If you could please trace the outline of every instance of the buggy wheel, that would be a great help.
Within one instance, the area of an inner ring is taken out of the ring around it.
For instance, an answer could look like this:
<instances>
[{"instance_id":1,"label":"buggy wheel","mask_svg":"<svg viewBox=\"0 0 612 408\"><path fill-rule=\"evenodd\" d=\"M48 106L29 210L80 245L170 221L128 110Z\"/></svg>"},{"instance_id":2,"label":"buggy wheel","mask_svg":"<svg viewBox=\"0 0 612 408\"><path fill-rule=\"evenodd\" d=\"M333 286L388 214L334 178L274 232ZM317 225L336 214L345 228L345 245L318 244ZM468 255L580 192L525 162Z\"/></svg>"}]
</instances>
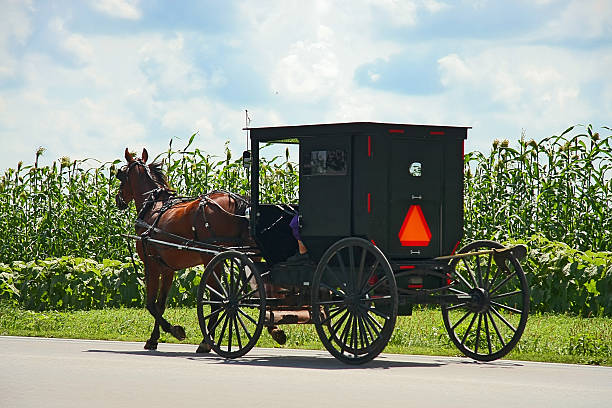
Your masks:
<instances>
[{"instance_id":1,"label":"buggy wheel","mask_svg":"<svg viewBox=\"0 0 612 408\"><path fill-rule=\"evenodd\" d=\"M529 290L523 269L514 255L510 254L496 262L495 256L491 253L451 259L451 286L448 291L465 298L452 305L442 305L442 313L444 324L451 340L459 350L467 356L480 361L491 361L505 356L516 346L525 328L529 310ZM460 249L457 254L504 248L501 244L491 241L475 241Z\"/></svg>"},{"instance_id":2,"label":"buggy wheel","mask_svg":"<svg viewBox=\"0 0 612 408\"><path fill-rule=\"evenodd\" d=\"M199 324L205 341L209 344L216 353L225 358L236 358L244 355L255 346L260 336L264 325L266 303L266 297L264 285L261 276L250 259L243 254L235 251L227 251L216 255L207 266L199 284L197 302L197 312Z\"/></svg>"},{"instance_id":3,"label":"buggy wheel","mask_svg":"<svg viewBox=\"0 0 612 408\"><path fill-rule=\"evenodd\" d=\"M398 297L396 282L388 261L380 250L370 242L360 238L351 237L340 240L327 249L317 267L312 284L312 316L318 336L325 347L334 357L348 364L362 364L375 358L386 346L392 334L397 317Z\"/></svg>"}]
</instances>

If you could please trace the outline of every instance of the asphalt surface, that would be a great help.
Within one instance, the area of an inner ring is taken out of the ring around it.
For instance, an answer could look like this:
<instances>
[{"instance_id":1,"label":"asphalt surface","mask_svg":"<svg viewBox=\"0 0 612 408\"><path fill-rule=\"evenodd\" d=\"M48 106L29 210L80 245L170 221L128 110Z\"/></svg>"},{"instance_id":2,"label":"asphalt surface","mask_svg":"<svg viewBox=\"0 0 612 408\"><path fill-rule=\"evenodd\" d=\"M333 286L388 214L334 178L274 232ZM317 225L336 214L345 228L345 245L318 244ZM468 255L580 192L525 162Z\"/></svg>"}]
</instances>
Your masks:
<instances>
[{"instance_id":1,"label":"asphalt surface","mask_svg":"<svg viewBox=\"0 0 612 408\"><path fill-rule=\"evenodd\" d=\"M213 354L196 355L194 345L160 344L157 352L142 351L143 343L10 337L0 337L0 407L192 407L357 407L484 407L612 407L612 368L575 365L524 362L504 360L490 363L478 363L466 358L458 358L384 354L366 365L355 367L345 365L324 352L282 349L255 349L238 360L225 360Z\"/></svg>"}]
</instances>

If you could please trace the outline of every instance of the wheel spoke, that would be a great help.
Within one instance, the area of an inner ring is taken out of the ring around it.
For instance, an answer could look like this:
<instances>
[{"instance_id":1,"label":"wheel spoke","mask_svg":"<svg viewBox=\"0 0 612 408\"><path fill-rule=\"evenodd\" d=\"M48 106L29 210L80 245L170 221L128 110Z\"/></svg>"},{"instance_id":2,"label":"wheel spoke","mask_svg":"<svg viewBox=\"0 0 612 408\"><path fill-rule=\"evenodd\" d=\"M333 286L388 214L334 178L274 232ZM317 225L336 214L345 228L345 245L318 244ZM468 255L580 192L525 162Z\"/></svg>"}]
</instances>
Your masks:
<instances>
[{"instance_id":1,"label":"wheel spoke","mask_svg":"<svg viewBox=\"0 0 612 408\"><path fill-rule=\"evenodd\" d=\"M242 349L242 344L241 337L238 325L237 316L236 314L233 318L234 328L235 326L235 331L237 339L239 350Z\"/></svg>"},{"instance_id":2,"label":"wheel spoke","mask_svg":"<svg viewBox=\"0 0 612 408\"><path fill-rule=\"evenodd\" d=\"M490 308L497 317L503 322L514 332L516 332L517 329L502 316L492 305Z\"/></svg>"},{"instance_id":3,"label":"wheel spoke","mask_svg":"<svg viewBox=\"0 0 612 408\"><path fill-rule=\"evenodd\" d=\"M485 329L489 354L492 354L492 346L491 342L490 333L488 322L488 313L484 315Z\"/></svg>"},{"instance_id":4,"label":"wheel spoke","mask_svg":"<svg viewBox=\"0 0 612 408\"><path fill-rule=\"evenodd\" d=\"M333 288L325 283L322 282L319 286L324 288L332 292L337 296L344 298L346 295L345 293L340 291L337 289Z\"/></svg>"},{"instance_id":5,"label":"wheel spoke","mask_svg":"<svg viewBox=\"0 0 612 408\"><path fill-rule=\"evenodd\" d=\"M259 288L257 288L242 296L237 299L238 301L239 302L250 297L259 291Z\"/></svg>"},{"instance_id":6,"label":"wheel spoke","mask_svg":"<svg viewBox=\"0 0 612 408\"><path fill-rule=\"evenodd\" d=\"M483 285L483 279L480 262L480 255L476 255L476 266L478 282L478 287L482 287Z\"/></svg>"},{"instance_id":7,"label":"wheel spoke","mask_svg":"<svg viewBox=\"0 0 612 408\"><path fill-rule=\"evenodd\" d=\"M228 352L231 352L232 344L233 326L233 316L228 316L229 324L229 329L228 348Z\"/></svg>"},{"instance_id":8,"label":"wheel spoke","mask_svg":"<svg viewBox=\"0 0 612 408\"><path fill-rule=\"evenodd\" d=\"M471 279L473 284L474 284L474 288L478 286L478 284L474 275L466 259L467 258L462 258L462 260Z\"/></svg>"},{"instance_id":9,"label":"wheel spoke","mask_svg":"<svg viewBox=\"0 0 612 408\"><path fill-rule=\"evenodd\" d=\"M253 275L253 271L251 271L250 275L247 277L245 279L241 284L239 290L238 289L237 293L242 293L245 288L249 283L249 282L252 278L254 274Z\"/></svg>"},{"instance_id":10,"label":"wheel spoke","mask_svg":"<svg viewBox=\"0 0 612 408\"><path fill-rule=\"evenodd\" d=\"M448 290L454 293L465 295L468 295L468 293L452 287L449 287Z\"/></svg>"},{"instance_id":11,"label":"wheel spoke","mask_svg":"<svg viewBox=\"0 0 612 408\"><path fill-rule=\"evenodd\" d=\"M521 314L523 311L506 305L495 302L492 301L491 304L496 306L498 307L514 313Z\"/></svg>"},{"instance_id":12,"label":"wheel spoke","mask_svg":"<svg viewBox=\"0 0 612 408\"><path fill-rule=\"evenodd\" d=\"M476 320L477 314L474 314L474 316L471 321L462 339L461 344L461 345L465 346L465 342L472 327L475 320Z\"/></svg>"},{"instance_id":13,"label":"wheel spoke","mask_svg":"<svg viewBox=\"0 0 612 408\"><path fill-rule=\"evenodd\" d=\"M341 335L340 338L342 345L346 345L351 325L353 318L353 314L349 312L348 313L349 315L347 323L345 325Z\"/></svg>"},{"instance_id":14,"label":"wheel spoke","mask_svg":"<svg viewBox=\"0 0 612 408\"><path fill-rule=\"evenodd\" d=\"M470 311L467 311L466 314L461 317L451 328L453 330L467 318L471 313Z\"/></svg>"},{"instance_id":15,"label":"wheel spoke","mask_svg":"<svg viewBox=\"0 0 612 408\"><path fill-rule=\"evenodd\" d=\"M492 286L496 280L501 270L501 268L500 266L496 264L497 269L495 271L494 276L493 274L491 280L487 282L486 287L485 289L491 292L490 290Z\"/></svg>"},{"instance_id":16,"label":"wheel spoke","mask_svg":"<svg viewBox=\"0 0 612 408\"><path fill-rule=\"evenodd\" d=\"M457 304L447 307L446 308L447 312L448 311L460 308L465 306L468 304L465 302Z\"/></svg>"},{"instance_id":17,"label":"wheel spoke","mask_svg":"<svg viewBox=\"0 0 612 408\"><path fill-rule=\"evenodd\" d=\"M340 280L332 269L327 265L325 267L325 271L329 273L333 279L335 279L338 285L338 286L342 286L346 287L346 283ZM323 285L323 283L320 284Z\"/></svg>"},{"instance_id":18,"label":"wheel spoke","mask_svg":"<svg viewBox=\"0 0 612 408\"><path fill-rule=\"evenodd\" d=\"M218 309L214 311L207 315L208 316L203 317L203 320L206 320L218 314L225 309L219 308Z\"/></svg>"},{"instance_id":19,"label":"wheel spoke","mask_svg":"<svg viewBox=\"0 0 612 408\"><path fill-rule=\"evenodd\" d=\"M469 289L473 289L473 288L461 274L455 269L454 274L459 277L460 281Z\"/></svg>"},{"instance_id":20,"label":"wheel spoke","mask_svg":"<svg viewBox=\"0 0 612 408\"><path fill-rule=\"evenodd\" d=\"M346 302L343 300L335 300L331 301L322 301L318 302L318 305L338 305L343 304Z\"/></svg>"},{"instance_id":21,"label":"wheel spoke","mask_svg":"<svg viewBox=\"0 0 612 408\"><path fill-rule=\"evenodd\" d=\"M379 287L388 280L387 276L386 275L382 277L377 281L377 282L368 289L366 293L375 291ZM363 293L365 292L360 292Z\"/></svg>"},{"instance_id":22,"label":"wheel spoke","mask_svg":"<svg viewBox=\"0 0 612 408\"><path fill-rule=\"evenodd\" d=\"M237 312L241 314L249 320L254 324L257 325L257 321L255 320L254 319L239 308Z\"/></svg>"},{"instance_id":23,"label":"wheel spoke","mask_svg":"<svg viewBox=\"0 0 612 408\"><path fill-rule=\"evenodd\" d=\"M366 310L370 311L375 314L387 320L391 319L389 318L391 317L387 315L374 308L371 308L371 307Z\"/></svg>"},{"instance_id":24,"label":"wheel spoke","mask_svg":"<svg viewBox=\"0 0 612 408\"><path fill-rule=\"evenodd\" d=\"M487 311L487 314L492 324L500 342L502 345L502 347L505 347L506 343L504 341L503 337L500 332L494 320L489 311Z\"/></svg>"},{"instance_id":25,"label":"wheel spoke","mask_svg":"<svg viewBox=\"0 0 612 408\"><path fill-rule=\"evenodd\" d=\"M359 321L361 326L364 333L365 346L366 348L370 346L371 342L375 340L374 336L373 336L369 326L366 321L366 319L362 313L359 317ZM369 340L368 338L369 335Z\"/></svg>"},{"instance_id":26,"label":"wheel spoke","mask_svg":"<svg viewBox=\"0 0 612 408\"><path fill-rule=\"evenodd\" d=\"M480 337L480 333L482 321L482 314L478 314L478 321L476 333L475 346L474 352L477 353L478 353L479 341Z\"/></svg>"},{"instance_id":27,"label":"wheel spoke","mask_svg":"<svg viewBox=\"0 0 612 408\"><path fill-rule=\"evenodd\" d=\"M516 290L518 291L510 292L493 296L490 297L490 299L499 299L512 296L515 295L520 294L523 292L520 290Z\"/></svg>"},{"instance_id":28,"label":"wheel spoke","mask_svg":"<svg viewBox=\"0 0 612 408\"><path fill-rule=\"evenodd\" d=\"M357 284L357 288L362 288L362 283L361 283L365 267L365 263L367 252L364 248L362 248L362 252L360 260L359 265L356 283Z\"/></svg>"},{"instance_id":29,"label":"wheel spoke","mask_svg":"<svg viewBox=\"0 0 612 408\"><path fill-rule=\"evenodd\" d=\"M372 302L386 301L393 300L393 297L390 295L387 295L383 296L379 296L381 297L375 296L367 298L360 299L360 302Z\"/></svg>"},{"instance_id":30,"label":"wheel spoke","mask_svg":"<svg viewBox=\"0 0 612 408\"><path fill-rule=\"evenodd\" d=\"M348 250L349 256L349 275L347 279L350 283L350 289L351 291L355 291L357 285L355 281L354 281L356 277L354 273L355 267L355 262L353 246L348 247L349 251Z\"/></svg>"},{"instance_id":31,"label":"wheel spoke","mask_svg":"<svg viewBox=\"0 0 612 408\"><path fill-rule=\"evenodd\" d=\"M260 304L246 303L239 303L238 306L248 308L259 308L260 306Z\"/></svg>"},{"instance_id":32,"label":"wheel spoke","mask_svg":"<svg viewBox=\"0 0 612 408\"><path fill-rule=\"evenodd\" d=\"M369 279L373 276L375 276L376 269L377 269L380 264L380 262L378 258L376 258L376 262L370 267L368 273L364 277L365 281L360 285L360 289L359 293L364 293L366 287L369 283Z\"/></svg>"},{"instance_id":33,"label":"wheel spoke","mask_svg":"<svg viewBox=\"0 0 612 408\"><path fill-rule=\"evenodd\" d=\"M234 276L235 266L234 259L232 258L230 259L229 278L230 280L229 285L229 289L230 293L234 294L235 293L234 282ZM231 324L230 326L230 336L231 334ZM230 349L231 347L231 340L230 342Z\"/></svg>"},{"instance_id":34,"label":"wheel spoke","mask_svg":"<svg viewBox=\"0 0 612 408\"><path fill-rule=\"evenodd\" d=\"M491 252L488 257L487 267L486 274L484 278L484 282L488 282L488 277L489 279L492 263L493 257Z\"/></svg>"},{"instance_id":35,"label":"wheel spoke","mask_svg":"<svg viewBox=\"0 0 612 408\"><path fill-rule=\"evenodd\" d=\"M346 310L346 307L342 307L334 311L321 322L322 326L326 324L343 311Z\"/></svg>"},{"instance_id":36,"label":"wheel spoke","mask_svg":"<svg viewBox=\"0 0 612 408\"><path fill-rule=\"evenodd\" d=\"M515 275L513 272L512 274L508 276L498 284L494 288L489 291L490 294L494 293L506 283Z\"/></svg>"},{"instance_id":37,"label":"wheel spoke","mask_svg":"<svg viewBox=\"0 0 612 408\"><path fill-rule=\"evenodd\" d=\"M225 331L227 327L227 325L229 318L229 313L225 315L223 327L222 326L221 332L219 336L219 339L217 343L219 346L220 348L222 345L222 341L225 335Z\"/></svg>"},{"instance_id":38,"label":"wheel spoke","mask_svg":"<svg viewBox=\"0 0 612 408\"><path fill-rule=\"evenodd\" d=\"M367 334L364 323L363 322L363 318L359 313L357 316L360 334L360 339L362 347L365 348L369 347L370 343L367 338Z\"/></svg>"},{"instance_id":39,"label":"wheel spoke","mask_svg":"<svg viewBox=\"0 0 612 408\"><path fill-rule=\"evenodd\" d=\"M343 260L339 250L335 255L335 258L337 258L341 273L344 278L343 281L344 282L348 281L347 276L346 268L344 264L344 260Z\"/></svg>"},{"instance_id":40,"label":"wheel spoke","mask_svg":"<svg viewBox=\"0 0 612 408\"><path fill-rule=\"evenodd\" d=\"M332 337L335 336L345 320L349 317L350 313L348 311L344 311L346 312L334 323L333 323L329 329L331 335L329 339L331 340Z\"/></svg>"},{"instance_id":41,"label":"wheel spoke","mask_svg":"<svg viewBox=\"0 0 612 408\"><path fill-rule=\"evenodd\" d=\"M370 323L372 328L376 331L376 336L378 337L383 328L383 326L366 311L364 315L366 319L367 320L365 321Z\"/></svg>"},{"instance_id":42,"label":"wheel spoke","mask_svg":"<svg viewBox=\"0 0 612 408\"><path fill-rule=\"evenodd\" d=\"M241 317L240 314L237 314L236 317L244 331L249 341L252 339L252 336L249 331Z\"/></svg>"},{"instance_id":43,"label":"wheel spoke","mask_svg":"<svg viewBox=\"0 0 612 408\"><path fill-rule=\"evenodd\" d=\"M228 295L222 283L217 275L214 270L213 270L211 274L214 278L217 283L218 283L219 287L222 291L224 295L223 296L219 294L210 287L211 286L207 284L206 287L210 289L209 290L213 291L220 297L228 297Z\"/></svg>"},{"instance_id":44,"label":"wheel spoke","mask_svg":"<svg viewBox=\"0 0 612 408\"><path fill-rule=\"evenodd\" d=\"M223 301L218 301L206 300L202 300L201 299L200 304L205 305L220 305L224 304Z\"/></svg>"},{"instance_id":45,"label":"wheel spoke","mask_svg":"<svg viewBox=\"0 0 612 408\"><path fill-rule=\"evenodd\" d=\"M212 292L213 293L220 298L225 298L225 299L229 296L225 295L226 296L222 295L213 288L210 285L206 284L206 288Z\"/></svg>"},{"instance_id":46,"label":"wheel spoke","mask_svg":"<svg viewBox=\"0 0 612 408\"><path fill-rule=\"evenodd\" d=\"M211 333L212 334L222 320L224 320L227 315L227 311L224 309L223 308L223 312L215 322L209 329L209 330Z\"/></svg>"}]
</instances>

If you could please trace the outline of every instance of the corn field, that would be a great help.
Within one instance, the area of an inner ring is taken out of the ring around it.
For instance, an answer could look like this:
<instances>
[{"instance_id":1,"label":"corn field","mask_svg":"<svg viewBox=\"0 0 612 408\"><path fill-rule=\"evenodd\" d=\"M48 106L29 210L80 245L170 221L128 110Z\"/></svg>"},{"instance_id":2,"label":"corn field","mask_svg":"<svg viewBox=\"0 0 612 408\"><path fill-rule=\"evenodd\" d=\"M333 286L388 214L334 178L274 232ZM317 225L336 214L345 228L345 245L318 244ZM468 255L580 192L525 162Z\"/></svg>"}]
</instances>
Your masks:
<instances>
[{"instance_id":1,"label":"corn field","mask_svg":"<svg viewBox=\"0 0 612 408\"><path fill-rule=\"evenodd\" d=\"M612 198L611 169L612 135L603 136L590 126L570 128L558 136L552 136L538 142L521 138L518 148L514 148L506 141L494 142L490 153L472 152L465 155L465 241L477 238L492 238L498 240L517 239L538 233L551 240L563 242L576 249L606 251L612 250L612 215L609 204ZM31 165L20 163L14 168L6 170L0 181L0 263L72 256L94 259L98 261L105 259L125 260L130 254L128 243L117 234L132 232L134 210L121 212L115 207L114 197L119 184L114 175L120 160L92 167L93 159L75 160L63 157L50 166L37 165L44 149L38 149ZM164 160L164 168L171 186L181 195L196 196L219 189L248 195L248 171L242 167L241 158L235 160L226 144L225 157L214 157L192 146L196 134L192 135L184 149L174 150L171 141L168 149L154 160ZM260 160L261 202L298 202L298 171L287 150L284 155Z\"/></svg>"},{"instance_id":2,"label":"corn field","mask_svg":"<svg viewBox=\"0 0 612 408\"><path fill-rule=\"evenodd\" d=\"M8 264L13 261L28 261L53 257L74 256L98 260L109 259L125 260L134 244L117 235L123 233L133 233L134 208L121 212L116 208L115 197L120 182L115 177L117 167L123 165L121 160L101 164L97 167L88 166L92 159L72 161L66 156L49 166L41 167L38 162L45 149L41 148L36 152L34 164L28 165L18 164L15 169L9 167L0 180L0 263ZM164 170L172 187L181 195L194 197L216 190L225 190L244 195L249 195L247 170L243 167L241 158L233 161L230 150L226 147L226 158L220 158L209 155L196 148L189 150L196 135L190 137L187 147L173 151L171 139L168 150L154 159L164 161ZM298 174L287 150L285 155L261 160L260 182L263 202L296 202L298 191Z\"/></svg>"},{"instance_id":3,"label":"corn field","mask_svg":"<svg viewBox=\"0 0 612 408\"><path fill-rule=\"evenodd\" d=\"M584 128L585 132L573 132L577 127L571 127L558 136L551 136L538 142L521 137L518 148L512 148L507 140L501 142L495 141L488 156L480 152L472 152L465 155L465 228L466 238L488 238L503 240L541 234L553 241L563 242L576 249L606 251L612 250L612 213L610 206L612 195L611 171L612 167L612 139L610 134L604 137L589 125ZM611 131L609 127L603 127L603 131Z\"/></svg>"}]
</instances>

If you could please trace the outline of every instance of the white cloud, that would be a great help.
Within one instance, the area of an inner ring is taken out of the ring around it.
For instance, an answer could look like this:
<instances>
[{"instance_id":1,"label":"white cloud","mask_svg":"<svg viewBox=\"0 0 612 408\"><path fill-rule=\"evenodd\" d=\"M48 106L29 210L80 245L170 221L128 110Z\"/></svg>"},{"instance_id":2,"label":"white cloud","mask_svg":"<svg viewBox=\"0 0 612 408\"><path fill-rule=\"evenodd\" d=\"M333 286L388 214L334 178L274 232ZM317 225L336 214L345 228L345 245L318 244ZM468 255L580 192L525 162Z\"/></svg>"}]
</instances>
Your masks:
<instances>
[{"instance_id":1,"label":"white cloud","mask_svg":"<svg viewBox=\"0 0 612 408\"><path fill-rule=\"evenodd\" d=\"M139 20L142 16L142 11L138 8L139 0L92 0L91 4L93 8L105 14L119 18L133 20Z\"/></svg>"},{"instance_id":2,"label":"white cloud","mask_svg":"<svg viewBox=\"0 0 612 408\"><path fill-rule=\"evenodd\" d=\"M543 29L536 34L542 38L558 40L563 39L581 39L588 40L602 38L606 38L608 42L612 41L612 2L608 0L572 0L566 7L558 17L547 22Z\"/></svg>"},{"instance_id":3,"label":"white cloud","mask_svg":"<svg viewBox=\"0 0 612 408\"><path fill-rule=\"evenodd\" d=\"M14 45L23 45L31 35L32 31L32 27L29 12L32 6L30 1L9 0L1 5L2 11L0 15L0 80L13 78L17 73L18 67L18 63L14 56L9 52L9 46Z\"/></svg>"},{"instance_id":4,"label":"white cloud","mask_svg":"<svg viewBox=\"0 0 612 408\"><path fill-rule=\"evenodd\" d=\"M54 18L49 23L49 28L52 34L56 37L58 46L64 51L73 56L77 59L79 63L86 63L90 61L93 55L93 49L91 45L85 37L81 35L69 32L65 27L65 22L59 18Z\"/></svg>"},{"instance_id":5,"label":"white cloud","mask_svg":"<svg viewBox=\"0 0 612 408\"><path fill-rule=\"evenodd\" d=\"M281 59L275 70L272 80L272 88L285 96L315 100L328 96L336 85L339 73L338 61L332 45L334 34L332 30L325 26L320 26L315 41L299 41L291 45L287 56Z\"/></svg>"}]
</instances>

